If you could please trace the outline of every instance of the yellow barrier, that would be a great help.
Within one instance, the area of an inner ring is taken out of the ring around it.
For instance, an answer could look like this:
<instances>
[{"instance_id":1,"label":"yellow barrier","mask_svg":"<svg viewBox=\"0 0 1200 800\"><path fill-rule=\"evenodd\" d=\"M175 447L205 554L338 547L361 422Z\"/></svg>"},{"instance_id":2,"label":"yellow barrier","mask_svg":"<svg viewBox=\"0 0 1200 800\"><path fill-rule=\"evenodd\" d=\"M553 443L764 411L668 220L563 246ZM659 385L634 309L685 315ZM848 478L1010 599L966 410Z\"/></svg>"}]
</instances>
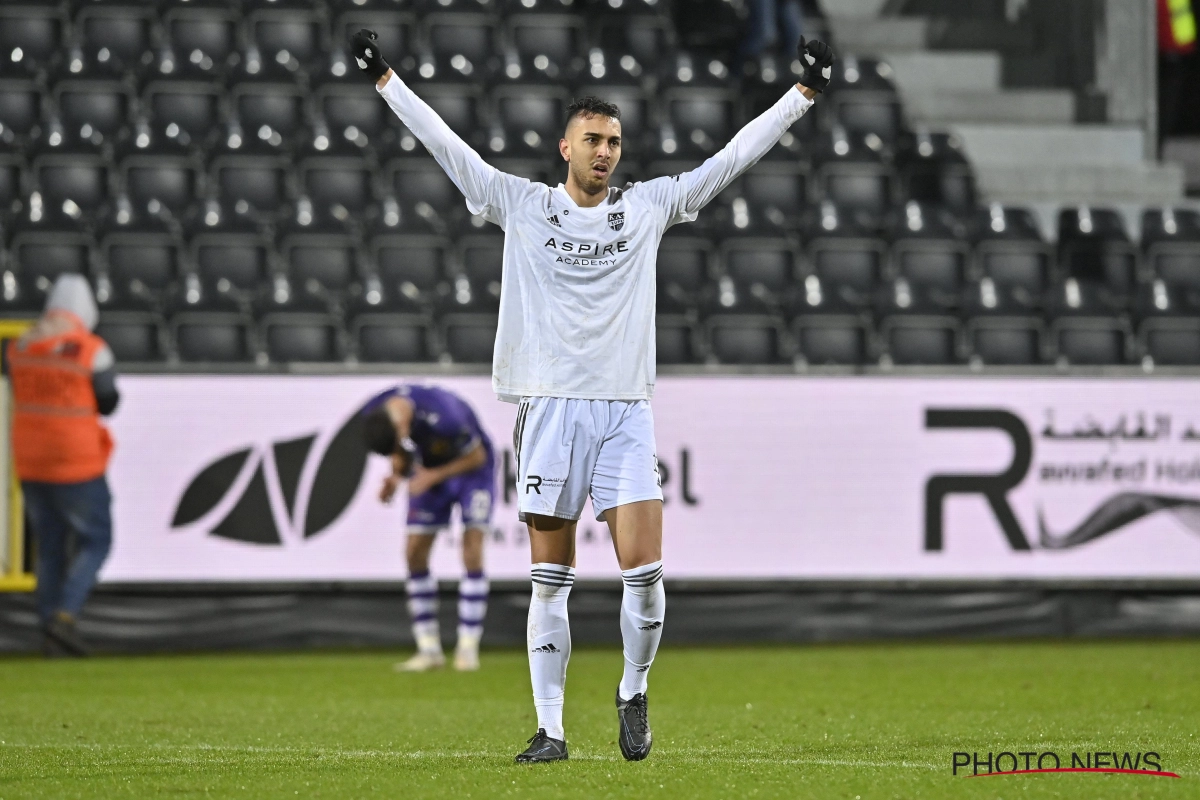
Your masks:
<instances>
[{"instance_id":1,"label":"yellow barrier","mask_svg":"<svg viewBox=\"0 0 1200 800\"><path fill-rule=\"evenodd\" d=\"M25 549L24 513L22 495L12 457L10 433L3 438L8 445L7 452L2 455L6 459L5 470L8 484L7 544L4 568L0 573L0 592L32 592L36 587L35 575L24 571ZM32 325L32 321L4 320L0 322L0 347L6 346L6 341L17 337ZM11 431L11 407L9 383L6 379L1 390L6 394L3 404L4 418L0 421L7 431Z\"/></svg>"}]
</instances>

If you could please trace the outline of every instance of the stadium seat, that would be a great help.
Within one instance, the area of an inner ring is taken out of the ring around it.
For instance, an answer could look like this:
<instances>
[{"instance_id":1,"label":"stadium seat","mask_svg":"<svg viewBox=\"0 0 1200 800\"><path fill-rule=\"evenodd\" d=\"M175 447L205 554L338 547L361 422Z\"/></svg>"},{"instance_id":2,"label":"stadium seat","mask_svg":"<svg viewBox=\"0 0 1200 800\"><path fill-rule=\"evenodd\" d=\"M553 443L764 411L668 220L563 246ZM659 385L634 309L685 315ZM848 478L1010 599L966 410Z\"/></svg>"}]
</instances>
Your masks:
<instances>
[{"instance_id":1,"label":"stadium seat","mask_svg":"<svg viewBox=\"0 0 1200 800\"><path fill-rule=\"evenodd\" d=\"M35 230L21 230L14 236L11 249L14 270L20 278L44 292L48 290L60 274L69 273L88 274L91 260L91 237L85 233L66 230Z\"/></svg>"},{"instance_id":2,"label":"stadium seat","mask_svg":"<svg viewBox=\"0 0 1200 800\"><path fill-rule=\"evenodd\" d=\"M694 293L711 278L710 264L714 249L712 243L708 239L687 234L684 226L671 229L661 242L657 257L657 268L656 279L660 290L670 284L674 284L689 292Z\"/></svg>"},{"instance_id":3,"label":"stadium seat","mask_svg":"<svg viewBox=\"0 0 1200 800\"><path fill-rule=\"evenodd\" d=\"M781 161L760 161L740 178L740 192L752 209L763 211L775 210L793 226L799 222L800 216L807 206L807 165L793 160Z\"/></svg>"},{"instance_id":4,"label":"stadium seat","mask_svg":"<svg viewBox=\"0 0 1200 800\"><path fill-rule=\"evenodd\" d=\"M60 81L55 87L54 92L64 127L72 134L88 138L94 131L107 138L114 138L128 123L128 111L132 101L126 87L118 81L98 79L92 80L72 80Z\"/></svg>"},{"instance_id":5,"label":"stadium seat","mask_svg":"<svg viewBox=\"0 0 1200 800\"><path fill-rule=\"evenodd\" d=\"M421 292L431 293L436 291L439 284L446 280L445 264L449 245L443 238L430 234L392 234L376 236L371 240L370 247L375 265L382 280L390 286L399 286L407 281Z\"/></svg>"},{"instance_id":6,"label":"stadium seat","mask_svg":"<svg viewBox=\"0 0 1200 800\"><path fill-rule=\"evenodd\" d=\"M162 341L163 324L161 318L153 312L119 311L102 311L95 333L103 339L111 348L119 368L122 362L144 363L161 361L164 356Z\"/></svg>"},{"instance_id":7,"label":"stadium seat","mask_svg":"<svg viewBox=\"0 0 1200 800\"><path fill-rule=\"evenodd\" d=\"M236 16L228 9L218 5L194 7L186 5L176 5L166 9L163 18L164 31L171 46L179 57L204 69L210 69L214 66L223 65L235 48L236 36ZM211 66L204 61L206 57L211 61Z\"/></svg>"},{"instance_id":8,"label":"stadium seat","mask_svg":"<svg viewBox=\"0 0 1200 800\"><path fill-rule=\"evenodd\" d=\"M393 160L388 167L397 200L405 207L410 208L419 203L426 203L442 215L465 208L465 202L462 195L442 168L431 157L416 157Z\"/></svg>"},{"instance_id":9,"label":"stadium seat","mask_svg":"<svg viewBox=\"0 0 1200 800\"><path fill-rule=\"evenodd\" d=\"M154 10L142 4L112 0L101 4L88 4L77 15L75 22L83 47L89 51L96 52L106 49L128 66L137 65L151 46L151 30L156 18Z\"/></svg>"},{"instance_id":10,"label":"stadium seat","mask_svg":"<svg viewBox=\"0 0 1200 800\"><path fill-rule=\"evenodd\" d=\"M963 285L968 254L965 244L955 239L914 238L896 240L892 246L892 257L896 274L904 276L912 282L926 286L940 288L950 292L958 292Z\"/></svg>"},{"instance_id":11,"label":"stadium seat","mask_svg":"<svg viewBox=\"0 0 1200 800\"><path fill-rule=\"evenodd\" d=\"M136 152L121 160L122 183L132 202L139 210L146 209L152 201L156 201L178 215L193 202L199 178L190 158L183 155L171 155L166 153Z\"/></svg>"},{"instance_id":12,"label":"stadium seat","mask_svg":"<svg viewBox=\"0 0 1200 800\"><path fill-rule=\"evenodd\" d=\"M359 360L368 363L412 363L429 361L431 352L429 341L430 333L426 322L405 318L391 319L365 317L355 319L352 334L356 347Z\"/></svg>"},{"instance_id":13,"label":"stadium seat","mask_svg":"<svg viewBox=\"0 0 1200 800\"><path fill-rule=\"evenodd\" d=\"M22 185L24 169L24 160L21 156L11 153L0 153L0 218L8 210L13 207L13 203L19 199L22 193Z\"/></svg>"},{"instance_id":14,"label":"stadium seat","mask_svg":"<svg viewBox=\"0 0 1200 800\"><path fill-rule=\"evenodd\" d=\"M1059 266L1065 275L1084 281L1104 283L1115 294L1129 294L1134 288L1136 265L1136 254L1119 215L1115 210L1081 207L1062 210L1059 216Z\"/></svg>"},{"instance_id":15,"label":"stadium seat","mask_svg":"<svg viewBox=\"0 0 1200 800\"><path fill-rule=\"evenodd\" d=\"M874 89L848 89L844 88L829 94L834 118L845 128L848 134L858 136L872 134L879 137L884 143L894 143L900 136L903 127L900 100L894 91Z\"/></svg>"},{"instance_id":16,"label":"stadium seat","mask_svg":"<svg viewBox=\"0 0 1200 800\"><path fill-rule=\"evenodd\" d=\"M520 57L529 59L546 58L561 69L569 69L573 61L580 60L585 48L584 20L577 15L531 13L515 15L509 18L507 26L508 39Z\"/></svg>"},{"instance_id":17,"label":"stadium seat","mask_svg":"<svg viewBox=\"0 0 1200 800\"><path fill-rule=\"evenodd\" d=\"M428 15L423 21L423 39L428 43L435 58L440 62L448 64L457 56L463 58L471 66L472 74L481 78L486 76L486 70L495 53L495 23L488 15L468 12L436 13Z\"/></svg>"},{"instance_id":18,"label":"stadium seat","mask_svg":"<svg viewBox=\"0 0 1200 800\"><path fill-rule=\"evenodd\" d=\"M0 78L0 124L6 130L10 130L19 136L28 136L42 118L43 96L34 80L19 78Z\"/></svg>"},{"instance_id":19,"label":"stadium seat","mask_svg":"<svg viewBox=\"0 0 1200 800\"><path fill-rule=\"evenodd\" d=\"M456 363L489 363L493 360L497 324L498 316L487 314L452 313L443 316L440 321L441 333L445 353Z\"/></svg>"},{"instance_id":20,"label":"stadium seat","mask_svg":"<svg viewBox=\"0 0 1200 800\"><path fill-rule=\"evenodd\" d=\"M562 134L567 97L566 93L556 87L528 86L502 86L493 92L499 120L506 132L521 139L534 148L555 143ZM530 138L530 131L537 136Z\"/></svg>"},{"instance_id":21,"label":"stadium seat","mask_svg":"<svg viewBox=\"0 0 1200 800\"><path fill-rule=\"evenodd\" d=\"M246 21L249 36L264 58L290 68L289 63L294 58L297 67L314 61L319 54L322 45L321 22L316 12L297 6L285 8L261 8L252 12Z\"/></svg>"},{"instance_id":22,"label":"stadium seat","mask_svg":"<svg viewBox=\"0 0 1200 800\"><path fill-rule=\"evenodd\" d=\"M231 206L243 200L253 208L263 212L273 212L279 210L287 198L286 178L288 161L278 156L244 154L240 155L221 155L214 159L211 170L213 181L222 200Z\"/></svg>"},{"instance_id":23,"label":"stadium seat","mask_svg":"<svg viewBox=\"0 0 1200 800\"><path fill-rule=\"evenodd\" d=\"M666 115L678 135L706 153L714 153L725 145L735 131L733 99L728 90L715 88L674 88L666 91L661 99L665 107Z\"/></svg>"},{"instance_id":24,"label":"stadium seat","mask_svg":"<svg viewBox=\"0 0 1200 800\"><path fill-rule=\"evenodd\" d=\"M1050 254L1046 245L1036 241L1019 241L989 240L980 242L976 248L976 258L980 273L993 279L997 283L1012 287L1020 287L1039 298L1048 286L1050 267Z\"/></svg>"},{"instance_id":25,"label":"stadium seat","mask_svg":"<svg viewBox=\"0 0 1200 800\"><path fill-rule=\"evenodd\" d=\"M33 170L36 182L47 205L54 208L61 208L66 201L73 203L77 208L89 213L94 212L107 200L109 193L109 172L105 159L99 155L88 153L53 153L37 156L33 162Z\"/></svg>"},{"instance_id":26,"label":"stadium seat","mask_svg":"<svg viewBox=\"0 0 1200 800\"><path fill-rule=\"evenodd\" d=\"M339 335L340 327L336 320L326 315L299 313L277 313L268 315L262 321L260 337L266 354L271 362L278 363L301 362L332 362L342 360L342 348Z\"/></svg>"},{"instance_id":27,"label":"stadium seat","mask_svg":"<svg viewBox=\"0 0 1200 800\"><path fill-rule=\"evenodd\" d=\"M1192 210L1167 208L1148 211L1143 214L1142 245L1145 250L1146 265L1153 274L1171 286L1184 288L1194 291L1200 290L1200 213Z\"/></svg>"},{"instance_id":28,"label":"stadium seat","mask_svg":"<svg viewBox=\"0 0 1200 800\"><path fill-rule=\"evenodd\" d=\"M966 334L972 355L985 365L1033 365L1041 362L1043 326L1038 318L995 317L972 318L968 323Z\"/></svg>"},{"instance_id":29,"label":"stadium seat","mask_svg":"<svg viewBox=\"0 0 1200 800\"><path fill-rule=\"evenodd\" d=\"M851 236L839 237L826 236L814 239L809 243L807 256L814 272L824 283L851 287L865 295L873 293L879 284L886 252L886 243L876 238Z\"/></svg>"},{"instance_id":30,"label":"stadium seat","mask_svg":"<svg viewBox=\"0 0 1200 800\"><path fill-rule=\"evenodd\" d=\"M337 292L346 290L358 276L356 251L353 239L339 225L314 222L309 229L294 224L280 239L279 250L287 269L288 278L297 286L306 286L313 280L327 291Z\"/></svg>"},{"instance_id":31,"label":"stadium seat","mask_svg":"<svg viewBox=\"0 0 1200 800\"><path fill-rule=\"evenodd\" d=\"M286 138L296 134L304 123L303 113L304 93L296 84L279 80L265 80L238 83L231 87L231 104L242 127L248 135L254 135L264 126Z\"/></svg>"},{"instance_id":32,"label":"stadium seat","mask_svg":"<svg viewBox=\"0 0 1200 800\"><path fill-rule=\"evenodd\" d=\"M169 234L146 231L115 231L102 238L100 248L109 277L119 290L124 291L136 280L149 290L157 292L166 288L175 278L178 273L179 256L174 239Z\"/></svg>"},{"instance_id":33,"label":"stadium seat","mask_svg":"<svg viewBox=\"0 0 1200 800\"><path fill-rule=\"evenodd\" d=\"M890 167L867 160L855 161L826 160L817 167L815 176L819 195L848 212L861 211L872 217L880 217L891 205L894 183L894 175Z\"/></svg>"},{"instance_id":34,"label":"stadium seat","mask_svg":"<svg viewBox=\"0 0 1200 800\"><path fill-rule=\"evenodd\" d=\"M17 2L0 5L0 53L6 60L25 63L33 67L46 64L61 49L65 24L60 8L51 3Z\"/></svg>"},{"instance_id":35,"label":"stadium seat","mask_svg":"<svg viewBox=\"0 0 1200 800\"><path fill-rule=\"evenodd\" d=\"M372 177L364 160L360 158L347 156L318 156L305 159L300 166L302 184L305 193L316 207L327 210L338 204L355 215L363 212L372 200Z\"/></svg>"},{"instance_id":36,"label":"stadium seat","mask_svg":"<svg viewBox=\"0 0 1200 800\"><path fill-rule=\"evenodd\" d=\"M356 84L329 84L320 88L315 96L315 102L331 132L334 136L349 138L348 133L351 129L366 136L369 143L377 146L382 143L384 131L390 129L395 118L385 103L381 103L377 92L372 87Z\"/></svg>"},{"instance_id":37,"label":"stadium seat","mask_svg":"<svg viewBox=\"0 0 1200 800\"><path fill-rule=\"evenodd\" d=\"M430 315L427 308L389 287L376 276L369 276L358 293L348 303L348 316L351 320L350 331L358 360L369 363L408 363L428 361L434 353Z\"/></svg>"},{"instance_id":38,"label":"stadium seat","mask_svg":"<svg viewBox=\"0 0 1200 800\"><path fill-rule=\"evenodd\" d=\"M1200 365L1200 317L1198 313L1196 293L1191 288L1170 283L1162 278L1156 278L1151 282L1140 287L1132 312L1140 321L1138 325L1139 342L1142 355L1150 357L1155 365Z\"/></svg>"},{"instance_id":39,"label":"stadium seat","mask_svg":"<svg viewBox=\"0 0 1200 800\"><path fill-rule=\"evenodd\" d=\"M172 319L173 338L176 352L181 361L196 363L233 363L251 360L251 337L249 325L240 315L182 314Z\"/></svg>"},{"instance_id":40,"label":"stadium seat","mask_svg":"<svg viewBox=\"0 0 1200 800\"><path fill-rule=\"evenodd\" d=\"M1109 318L1066 318L1054 321L1052 334L1057 356L1072 365L1114 365L1127 363L1127 326L1117 319Z\"/></svg>"},{"instance_id":41,"label":"stadium seat","mask_svg":"<svg viewBox=\"0 0 1200 800\"><path fill-rule=\"evenodd\" d=\"M195 142L201 144L216 130L219 122L220 88L211 84L200 81L155 80L149 83L143 93L143 104L148 111L153 132L187 143ZM186 140L180 138L180 133L186 134Z\"/></svg>"},{"instance_id":42,"label":"stadium seat","mask_svg":"<svg viewBox=\"0 0 1200 800\"><path fill-rule=\"evenodd\" d=\"M620 14L601 24L599 35L599 43L605 50L633 57L648 70L655 71L661 58L674 51L674 35L670 24L658 17L646 15Z\"/></svg>"},{"instance_id":43,"label":"stadium seat","mask_svg":"<svg viewBox=\"0 0 1200 800\"><path fill-rule=\"evenodd\" d=\"M794 279L796 254L788 241L781 238L735 237L726 239L720 247L721 258L725 272L742 284L760 284L776 294L781 293L791 285Z\"/></svg>"},{"instance_id":44,"label":"stadium seat","mask_svg":"<svg viewBox=\"0 0 1200 800\"><path fill-rule=\"evenodd\" d=\"M460 238L458 243L459 251L459 260L463 271L475 286L485 286L491 283L500 283L502 278L502 266L504 239L502 235L486 234L478 234Z\"/></svg>"},{"instance_id":45,"label":"stadium seat","mask_svg":"<svg viewBox=\"0 0 1200 800\"><path fill-rule=\"evenodd\" d=\"M266 278L268 259L266 244L257 234L219 232L211 234L200 234L193 238L191 244L192 259L198 273L204 281L214 283L222 279L228 280L234 287L244 291L254 290Z\"/></svg>"},{"instance_id":46,"label":"stadium seat","mask_svg":"<svg viewBox=\"0 0 1200 800\"><path fill-rule=\"evenodd\" d=\"M864 323L854 316L820 316L798 317L793 323L793 333L796 343L798 357L810 365L827 366L838 365L851 366L865 363L868 344L868 335Z\"/></svg>"},{"instance_id":47,"label":"stadium seat","mask_svg":"<svg viewBox=\"0 0 1200 800\"><path fill-rule=\"evenodd\" d=\"M1141 328L1140 337L1144 354L1150 357L1156 365L1179 366L1200 366L1200 320L1176 318L1171 320L1147 320Z\"/></svg>"},{"instance_id":48,"label":"stadium seat","mask_svg":"<svg viewBox=\"0 0 1200 800\"><path fill-rule=\"evenodd\" d=\"M655 325L656 363L662 365L690 364L697 362L693 328L687 320L675 315L658 314Z\"/></svg>"},{"instance_id":49,"label":"stadium seat","mask_svg":"<svg viewBox=\"0 0 1200 800\"><path fill-rule=\"evenodd\" d=\"M960 152L958 138L945 134L919 133L905 141L897 155L897 163L905 197L927 205L944 207L959 212L970 212L976 204L976 194L973 175L966 157Z\"/></svg>"},{"instance_id":50,"label":"stadium seat","mask_svg":"<svg viewBox=\"0 0 1200 800\"><path fill-rule=\"evenodd\" d=\"M896 365L946 365L958 362L959 323L952 317L913 315L885 317L880 324L880 335L888 355Z\"/></svg>"},{"instance_id":51,"label":"stadium seat","mask_svg":"<svg viewBox=\"0 0 1200 800\"><path fill-rule=\"evenodd\" d=\"M785 360L781 325L775 317L752 315L715 315L706 320L710 353L720 364L739 365L756 365L777 364Z\"/></svg>"}]
</instances>

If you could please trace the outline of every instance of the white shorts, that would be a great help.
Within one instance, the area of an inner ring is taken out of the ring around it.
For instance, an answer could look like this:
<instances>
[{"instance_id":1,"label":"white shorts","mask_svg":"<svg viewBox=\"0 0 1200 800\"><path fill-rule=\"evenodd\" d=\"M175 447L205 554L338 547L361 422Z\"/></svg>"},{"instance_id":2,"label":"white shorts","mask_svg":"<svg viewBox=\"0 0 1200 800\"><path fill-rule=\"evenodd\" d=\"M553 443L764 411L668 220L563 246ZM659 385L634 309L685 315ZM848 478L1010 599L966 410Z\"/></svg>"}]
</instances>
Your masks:
<instances>
[{"instance_id":1,"label":"white shorts","mask_svg":"<svg viewBox=\"0 0 1200 800\"><path fill-rule=\"evenodd\" d=\"M517 464L518 511L522 522L529 513L578 520L589 493L597 520L602 520L604 511L624 504L663 498L657 460L652 412L648 401L591 400L549 397L531 397L521 400L514 432L514 448Z\"/></svg>"}]
</instances>

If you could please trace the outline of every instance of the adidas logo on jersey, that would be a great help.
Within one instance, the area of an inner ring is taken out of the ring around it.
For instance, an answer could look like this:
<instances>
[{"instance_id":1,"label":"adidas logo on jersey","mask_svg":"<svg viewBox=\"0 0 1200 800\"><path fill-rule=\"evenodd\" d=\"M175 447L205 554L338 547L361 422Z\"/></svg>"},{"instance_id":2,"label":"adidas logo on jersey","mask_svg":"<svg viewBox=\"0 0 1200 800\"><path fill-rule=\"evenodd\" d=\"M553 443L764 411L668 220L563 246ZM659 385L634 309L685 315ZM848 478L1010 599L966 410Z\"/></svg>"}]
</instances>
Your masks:
<instances>
[{"instance_id":1,"label":"adidas logo on jersey","mask_svg":"<svg viewBox=\"0 0 1200 800\"><path fill-rule=\"evenodd\" d=\"M544 646L533 648L530 653L559 653L561 652L553 643L549 643Z\"/></svg>"},{"instance_id":2,"label":"adidas logo on jersey","mask_svg":"<svg viewBox=\"0 0 1200 800\"><path fill-rule=\"evenodd\" d=\"M650 625L646 626L639 626L639 630L646 631L656 630L661 627L663 623L660 621L653 621Z\"/></svg>"},{"instance_id":3,"label":"adidas logo on jersey","mask_svg":"<svg viewBox=\"0 0 1200 800\"><path fill-rule=\"evenodd\" d=\"M561 224L556 214L550 216L547 220L549 223L557 227L561 227Z\"/></svg>"}]
</instances>

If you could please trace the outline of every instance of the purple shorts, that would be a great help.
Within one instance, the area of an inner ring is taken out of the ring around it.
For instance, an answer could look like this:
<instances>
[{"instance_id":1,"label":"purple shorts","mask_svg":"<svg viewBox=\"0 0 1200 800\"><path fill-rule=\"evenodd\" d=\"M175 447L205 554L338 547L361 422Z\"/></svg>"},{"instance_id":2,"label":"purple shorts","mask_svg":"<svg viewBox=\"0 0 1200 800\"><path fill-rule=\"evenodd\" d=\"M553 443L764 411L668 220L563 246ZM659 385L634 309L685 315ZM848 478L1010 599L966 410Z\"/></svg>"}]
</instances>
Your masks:
<instances>
[{"instance_id":1,"label":"purple shorts","mask_svg":"<svg viewBox=\"0 0 1200 800\"><path fill-rule=\"evenodd\" d=\"M460 506L464 527L488 530L490 523L495 493L494 467L489 458L489 463L474 471L453 477L435 486L426 492L409 500L407 522L408 531L416 533L434 533L450 525L453 506Z\"/></svg>"}]
</instances>

